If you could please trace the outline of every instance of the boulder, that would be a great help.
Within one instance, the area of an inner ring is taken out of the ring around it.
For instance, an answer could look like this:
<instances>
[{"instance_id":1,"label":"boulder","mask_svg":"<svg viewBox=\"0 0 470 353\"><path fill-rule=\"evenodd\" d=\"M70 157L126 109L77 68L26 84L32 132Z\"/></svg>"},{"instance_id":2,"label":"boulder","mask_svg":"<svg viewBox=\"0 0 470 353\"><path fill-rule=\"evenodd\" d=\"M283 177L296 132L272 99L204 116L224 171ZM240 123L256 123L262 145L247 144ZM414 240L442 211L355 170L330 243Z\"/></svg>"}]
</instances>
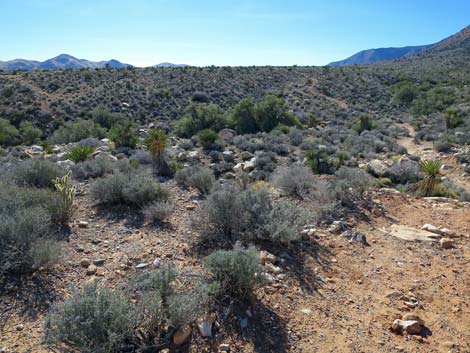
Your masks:
<instances>
[{"instance_id":1,"label":"boulder","mask_svg":"<svg viewBox=\"0 0 470 353\"><path fill-rule=\"evenodd\" d=\"M253 158L253 154L247 151L244 151L239 154L241 155L239 155L242 160L245 161L250 159Z\"/></svg>"},{"instance_id":2,"label":"boulder","mask_svg":"<svg viewBox=\"0 0 470 353\"><path fill-rule=\"evenodd\" d=\"M405 332L409 334L419 334L421 331L422 327L419 321L413 320L404 320L396 319L392 324L392 330L395 332L400 333Z\"/></svg>"},{"instance_id":3,"label":"boulder","mask_svg":"<svg viewBox=\"0 0 470 353\"><path fill-rule=\"evenodd\" d=\"M384 177L387 171L388 167L385 163L377 159L370 161L367 165L367 171L371 174L376 177Z\"/></svg>"}]
</instances>

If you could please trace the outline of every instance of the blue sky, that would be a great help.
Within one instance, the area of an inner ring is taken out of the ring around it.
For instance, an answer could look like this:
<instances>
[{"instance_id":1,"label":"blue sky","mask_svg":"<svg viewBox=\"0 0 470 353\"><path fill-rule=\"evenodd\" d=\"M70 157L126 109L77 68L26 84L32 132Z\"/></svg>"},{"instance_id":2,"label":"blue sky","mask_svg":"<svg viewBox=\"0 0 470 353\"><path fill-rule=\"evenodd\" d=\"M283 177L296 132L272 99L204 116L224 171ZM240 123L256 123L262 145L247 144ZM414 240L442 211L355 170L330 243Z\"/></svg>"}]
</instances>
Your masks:
<instances>
[{"instance_id":1,"label":"blue sky","mask_svg":"<svg viewBox=\"0 0 470 353\"><path fill-rule=\"evenodd\" d=\"M19 58L42 60L64 53L91 60L107 60L112 58L139 66L147 66L166 61L196 65L323 65L329 62L345 58L362 49L382 47L427 44L438 41L470 24L470 0L440 0L375 0L340 1L292 0L288 1L270 0L234 1L222 0L0 0L0 60Z\"/></svg>"}]
</instances>

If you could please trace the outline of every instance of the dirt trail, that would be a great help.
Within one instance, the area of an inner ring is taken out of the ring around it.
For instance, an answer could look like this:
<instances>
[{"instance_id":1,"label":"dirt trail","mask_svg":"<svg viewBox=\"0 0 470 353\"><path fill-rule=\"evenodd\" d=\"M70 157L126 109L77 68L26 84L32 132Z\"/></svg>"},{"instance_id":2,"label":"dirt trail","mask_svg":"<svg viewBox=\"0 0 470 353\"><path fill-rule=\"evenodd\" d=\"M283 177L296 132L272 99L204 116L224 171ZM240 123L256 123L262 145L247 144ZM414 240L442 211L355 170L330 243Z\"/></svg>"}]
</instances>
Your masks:
<instances>
[{"instance_id":1,"label":"dirt trail","mask_svg":"<svg viewBox=\"0 0 470 353\"><path fill-rule=\"evenodd\" d=\"M411 125L406 123L399 126L407 129L409 133L409 137L403 137L397 140L398 144L405 148L410 155L414 155L424 159L437 159L441 161L445 167L444 166L443 174L450 180L460 187L470 192L470 176L468 176L460 163L456 159L454 156L447 154L436 152L433 147L433 143L429 141L422 141L418 144L414 142L415 130Z\"/></svg>"}]
</instances>

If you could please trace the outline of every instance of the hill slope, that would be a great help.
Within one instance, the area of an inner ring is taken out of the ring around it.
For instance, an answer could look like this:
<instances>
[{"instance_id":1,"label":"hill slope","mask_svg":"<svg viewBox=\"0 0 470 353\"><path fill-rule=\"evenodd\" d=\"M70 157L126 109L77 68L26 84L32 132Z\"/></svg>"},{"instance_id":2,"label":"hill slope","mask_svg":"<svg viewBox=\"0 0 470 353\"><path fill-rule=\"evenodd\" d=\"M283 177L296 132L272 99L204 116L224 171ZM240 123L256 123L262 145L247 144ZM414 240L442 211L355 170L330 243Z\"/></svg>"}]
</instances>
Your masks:
<instances>
[{"instance_id":1,"label":"hill slope","mask_svg":"<svg viewBox=\"0 0 470 353\"><path fill-rule=\"evenodd\" d=\"M381 48L364 50L357 53L346 59L339 61L329 63L328 66L343 66L361 64L365 64L387 60L390 60L402 57L408 55L420 52L429 48L433 46L433 44L429 45L413 46L399 47Z\"/></svg>"}]
</instances>

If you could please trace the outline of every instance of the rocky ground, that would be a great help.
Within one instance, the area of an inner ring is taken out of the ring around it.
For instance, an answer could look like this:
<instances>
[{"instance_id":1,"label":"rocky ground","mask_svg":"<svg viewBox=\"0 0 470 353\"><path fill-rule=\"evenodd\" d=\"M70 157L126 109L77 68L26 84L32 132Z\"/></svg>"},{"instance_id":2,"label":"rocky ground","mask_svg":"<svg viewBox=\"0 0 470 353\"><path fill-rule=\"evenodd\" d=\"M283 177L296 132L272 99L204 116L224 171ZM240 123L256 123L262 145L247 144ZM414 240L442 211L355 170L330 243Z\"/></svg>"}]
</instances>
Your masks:
<instances>
[{"instance_id":1,"label":"rocky ground","mask_svg":"<svg viewBox=\"0 0 470 353\"><path fill-rule=\"evenodd\" d=\"M306 229L304 242L300 250L262 249L260 261L264 264L269 284L256 292L257 302L233 323L222 323L219 318L210 321L210 338L203 338L196 324L191 330L191 339L182 344L169 347L170 351L195 352L347 352L470 352L470 204L446 198L420 198L390 189L374 189L370 196L374 203L371 212L332 224L329 228ZM62 261L51 270L40 270L18 283L10 283L0 296L0 352L49 352L41 342L44 319L50 304L67 296L73 286L79 287L90 281L101 281L111 287L123 287L140 272L170 261L186 271L199 272L205 254L196 251L193 245L199 235L190 226L191 215L197 210L202 197L194 190L184 190L173 181L166 182L176 209L165 225L156 226L147 224L142 215L123 210L111 211L98 208L89 194L91 182L77 182L76 207ZM413 144L412 135L400 142L410 153L423 157L432 152L426 146ZM448 168L448 176L465 187L468 182L456 162L454 168ZM453 157L439 156L448 165L454 165Z\"/></svg>"},{"instance_id":2,"label":"rocky ground","mask_svg":"<svg viewBox=\"0 0 470 353\"><path fill-rule=\"evenodd\" d=\"M192 343L177 349L191 352L218 351L221 344L228 344L233 352L470 352L470 293L468 289L470 285L470 205L447 199L423 199L385 189L374 191L373 198L377 204L368 221L350 220L347 228L364 233L366 238L355 241L341 235L341 223L326 230L317 229L309 235L311 240L301 253L277 252L274 266L266 267L272 282L257 292L258 301L233 331L213 325L215 338L202 339L194 327ZM140 270L171 260L179 267L198 270L202 259L190 247L195 235L189 228L189 216L198 205L197 193L178 190L175 201L176 211L167 228L156 228L143 224L140 217L114 218L112 214L102 214L88 198L88 185L81 185L65 260L50 273L37 272L21 286L12 284L1 298L1 345L4 352L47 352L47 348L41 345L42 325L46 310L50 303L67 295L71 285L79 286L87 281L100 280L111 286L122 286ZM449 230L450 243L440 241L441 235L431 236L429 241L413 241L400 239L391 234L392 225L404 225L419 230L426 223ZM420 335L392 332L392 322L408 314L418 315L424 326Z\"/></svg>"}]
</instances>

